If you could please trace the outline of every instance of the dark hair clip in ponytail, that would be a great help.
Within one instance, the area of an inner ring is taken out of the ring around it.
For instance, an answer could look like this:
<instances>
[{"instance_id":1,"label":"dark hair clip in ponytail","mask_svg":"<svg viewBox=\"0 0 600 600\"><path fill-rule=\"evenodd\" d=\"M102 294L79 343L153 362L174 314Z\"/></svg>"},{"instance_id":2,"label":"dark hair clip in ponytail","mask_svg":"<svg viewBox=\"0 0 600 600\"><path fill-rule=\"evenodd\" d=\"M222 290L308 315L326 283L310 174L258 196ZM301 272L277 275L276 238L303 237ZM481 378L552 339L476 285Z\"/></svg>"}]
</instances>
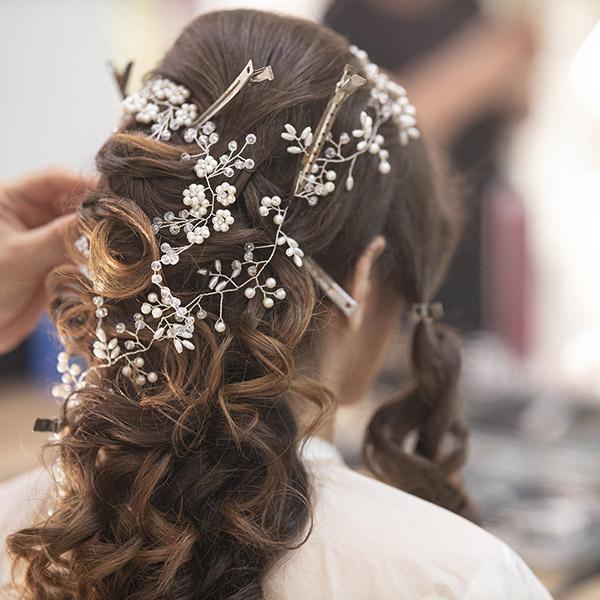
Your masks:
<instances>
[{"instance_id":1,"label":"dark hair clip in ponytail","mask_svg":"<svg viewBox=\"0 0 600 600\"><path fill-rule=\"evenodd\" d=\"M433 303L413 303L411 312L414 318L415 318L419 321L426 320L440 320L444 318L444 308L442 302L435 302Z\"/></svg>"},{"instance_id":2,"label":"dark hair clip in ponytail","mask_svg":"<svg viewBox=\"0 0 600 600\"><path fill-rule=\"evenodd\" d=\"M58 433L59 429L59 420L56 418L47 419L49 418L36 418L33 427L33 432L45 432Z\"/></svg>"}]
</instances>

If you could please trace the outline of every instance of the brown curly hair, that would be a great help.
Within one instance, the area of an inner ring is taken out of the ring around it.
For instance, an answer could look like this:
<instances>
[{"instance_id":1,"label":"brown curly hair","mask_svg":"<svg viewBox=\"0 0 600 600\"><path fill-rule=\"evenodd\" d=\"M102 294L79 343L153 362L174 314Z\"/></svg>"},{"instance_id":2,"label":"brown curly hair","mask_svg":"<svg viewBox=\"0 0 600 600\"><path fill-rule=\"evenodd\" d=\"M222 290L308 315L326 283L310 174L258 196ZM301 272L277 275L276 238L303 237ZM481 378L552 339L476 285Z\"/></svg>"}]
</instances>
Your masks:
<instances>
[{"instance_id":1,"label":"brown curly hair","mask_svg":"<svg viewBox=\"0 0 600 600\"><path fill-rule=\"evenodd\" d=\"M304 271L293 266L283 253L276 253L270 269L288 293L286 300L267 312L258 300L231 297L226 307L227 332L220 336L206 322L198 322L193 341L197 351L181 353L155 343L147 354L148 367L168 375L141 388L115 371L91 376L85 389L73 394L63 408L63 436L55 443L65 476L53 515L8 538L25 597L43 599L260 599L264 575L279 555L305 541L310 531L310 482L299 456L299 445L330 412L335 400L308 365L316 352L318 333L332 308ZM253 11L229 11L207 14L191 22L154 72L188 87L201 112L226 88L250 57L256 65L271 64L277 77L267 86L248 87L218 115L219 126L225 141L255 131L256 170L243 182L235 182L240 192L232 228L183 254L178 266L169 270L169 285L183 300L196 295L195 270L219 258L233 261L246 243L273 239L257 210L264 195L290 196L298 159L287 153L278 135L286 122L316 124L346 63L356 63L345 39L310 22ZM425 148L420 142L401 148L391 122L384 125L393 171L385 177L377 176L376 157L365 156L356 163L354 191L341 191L312 208L299 201L290 205L285 231L339 282L348 282L358 257L375 236L383 235L388 243L377 265L378 285L385 292L410 303L430 301L443 274L457 234L455 207L439 186ZM150 140L130 121L105 142L97 156L99 187L81 205L79 228L90 240L89 268L111 310L105 326L110 336L117 322L129 320L150 288L150 262L160 255L150 220L180 206L182 189L195 181L193 168L179 157L188 148L179 134L169 143ZM414 381L410 388L381 408L370 423L365 440L365 461L380 479L469 516L474 515L463 492L450 478L464 462L464 430L456 414L454 398L459 362L456 342L448 330L425 319L416 326L413 337ZM96 320L91 281L74 269L59 272L53 280L52 316L67 350L90 361ZM351 97L337 119L335 131L351 130L367 100L368 88ZM408 453L403 442L409 432L417 433L417 448ZM449 436L456 442L449 456L441 446ZM313 415L300 425L297 410ZM219 307L205 306L214 315Z\"/></svg>"}]
</instances>

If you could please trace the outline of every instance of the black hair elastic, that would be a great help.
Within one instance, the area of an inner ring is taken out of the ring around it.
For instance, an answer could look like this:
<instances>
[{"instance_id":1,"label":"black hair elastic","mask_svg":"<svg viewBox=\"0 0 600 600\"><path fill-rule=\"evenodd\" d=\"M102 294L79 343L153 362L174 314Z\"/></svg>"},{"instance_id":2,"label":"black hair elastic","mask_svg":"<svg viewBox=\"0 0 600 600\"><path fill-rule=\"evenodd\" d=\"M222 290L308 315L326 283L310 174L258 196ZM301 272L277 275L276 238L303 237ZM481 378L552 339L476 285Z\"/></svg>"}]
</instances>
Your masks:
<instances>
[{"instance_id":1,"label":"black hair elastic","mask_svg":"<svg viewBox=\"0 0 600 600\"><path fill-rule=\"evenodd\" d=\"M420 321L428 319L433 320L440 320L444 318L444 308L442 302L435 302L433 303L414 303L411 310L413 317Z\"/></svg>"}]
</instances>

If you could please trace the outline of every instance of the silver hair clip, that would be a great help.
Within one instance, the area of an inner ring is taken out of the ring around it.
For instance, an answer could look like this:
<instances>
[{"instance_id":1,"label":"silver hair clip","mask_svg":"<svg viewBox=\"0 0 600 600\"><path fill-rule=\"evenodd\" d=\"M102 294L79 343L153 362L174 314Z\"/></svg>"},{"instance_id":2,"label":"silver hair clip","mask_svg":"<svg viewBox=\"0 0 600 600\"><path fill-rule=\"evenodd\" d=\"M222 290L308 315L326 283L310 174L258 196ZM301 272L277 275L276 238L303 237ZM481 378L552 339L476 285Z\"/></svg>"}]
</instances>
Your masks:
<instances>
[{"instance_id":1,"label":"silver hair clip","mask_svg":"<svg viewBox=\"0 0 600 600\"><path fill-rule=\"evenodd\" d=\"M433 303L414 303L411 308L411 313L413 317L419 321L424 320L440 320L444 318L444 308L442 302L435 302Z\"/></svg>"},{"instance_id":2,"label":"silver hair clip","mask_svg":"<svg viewBox=\"0 0 600 600\"><path fill-rule=\"evenodd\" d=\"M211 119L227 105L244 87L247 83L256 83L264 81L271 81L275 78L270 65L255 70L251 59L247 64L239 75L215 102L191 124L192 128L200 126Z\"/></svg>"},{"instance_id":3,"label":"silver hair clip","mask_svg":"<svg viewBox=\"0 0 600 600\"><path fill-rule=\"evenodd\" d=\"M351 296L311 258L305 257L304 262L308 271L319 287L328 297L346 316L350 316L356 311L358 304L356 300Z\"/></svg>"}]
</instances>

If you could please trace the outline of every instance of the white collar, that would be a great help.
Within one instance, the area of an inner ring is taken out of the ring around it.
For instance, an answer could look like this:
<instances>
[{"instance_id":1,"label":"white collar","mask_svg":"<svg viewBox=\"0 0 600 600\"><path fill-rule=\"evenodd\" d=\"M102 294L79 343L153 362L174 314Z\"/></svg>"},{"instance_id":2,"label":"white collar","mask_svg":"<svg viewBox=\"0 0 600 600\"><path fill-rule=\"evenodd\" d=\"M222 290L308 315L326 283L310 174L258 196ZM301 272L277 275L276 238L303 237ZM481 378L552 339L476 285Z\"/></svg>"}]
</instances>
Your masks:
<instances>
[{"instance_id":1,"label":"white collar","mask_svg":"<svg viewBox=\"0 0 600 600\"><path fill-rule=\"evenodd\" d=\"M303 460L323 462L336 462L342 464L344 463L343 457L337 448L330 442L320 437L313 436L305 441L301 449L301 457Z\"/></svg>"}]
</instances>

